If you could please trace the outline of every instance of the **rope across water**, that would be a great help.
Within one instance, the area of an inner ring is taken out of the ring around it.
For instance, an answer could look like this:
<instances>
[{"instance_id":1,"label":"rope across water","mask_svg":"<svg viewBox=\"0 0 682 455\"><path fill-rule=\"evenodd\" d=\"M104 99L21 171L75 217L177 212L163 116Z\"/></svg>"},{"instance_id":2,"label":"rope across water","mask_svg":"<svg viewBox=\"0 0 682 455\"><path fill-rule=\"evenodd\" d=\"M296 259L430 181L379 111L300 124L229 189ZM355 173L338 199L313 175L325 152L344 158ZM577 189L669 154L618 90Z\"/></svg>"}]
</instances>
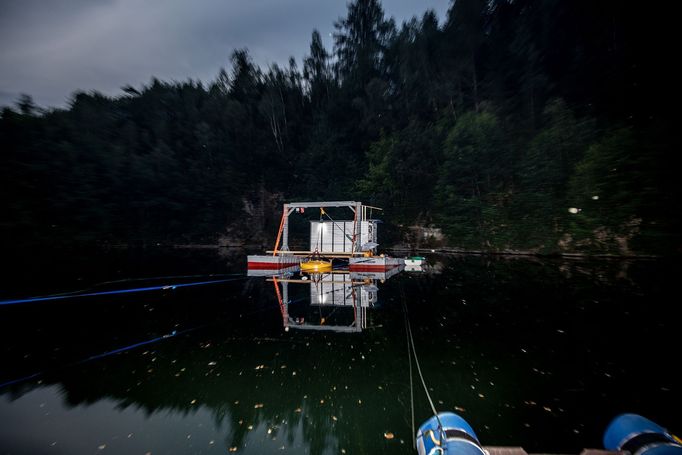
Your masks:
<instances>
[{"instance_id":1,"label":"rope across water","mask_svg":"<svg viewBox=\"0 0 682 455\"><path fill-rule=\"evenodd\" d=\"M411 352L414 361L426 396L432 411L438 422L439 430L441 434L441 440L445 440L443 426L430 394L423 375L415 346L411 328L404 290L401 285L401 301L404 313L405 323L407 335L408 347L408 354ZM412 376L411 357L410 360L410 382L411 396L412 400L411 405L412 409L413 441L415 436L414 423L414 410L412 386Z\"/></svg>"}]
</instances>

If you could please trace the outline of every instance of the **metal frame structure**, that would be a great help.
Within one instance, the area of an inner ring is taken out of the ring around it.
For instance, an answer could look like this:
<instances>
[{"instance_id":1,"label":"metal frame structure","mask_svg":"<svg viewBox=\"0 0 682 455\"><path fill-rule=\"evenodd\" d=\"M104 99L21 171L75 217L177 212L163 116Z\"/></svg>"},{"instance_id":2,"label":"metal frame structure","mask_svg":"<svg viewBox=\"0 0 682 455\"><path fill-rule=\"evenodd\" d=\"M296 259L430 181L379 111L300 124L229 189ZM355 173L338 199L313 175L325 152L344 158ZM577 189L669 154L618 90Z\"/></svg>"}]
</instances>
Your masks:
<instances>
[{"instance_id":1,"label":"metal frame structure","mask_svg":"<svg viewBox=\"0 0 682 455\"><path fill-rule=\"evenodd\" d=\"M322 201L318 202L298 202L284 203L282 217L275 244L274 250L268 252L275 256L283 254L299 254L303 255L312 253L312 251L290 251L288 242L289 232L289 216L298 209L315 208L325 208L348 207L354 214L353 238L352 243L351 253L326 254L326 256L333 257L350 257L364 254L364 252L360 252L355 240L360 239L361 231L361 223L367 220L367 209L376 210L382 210L381 208L364 205L360 202L356 201Z\"/></svg>"}]
</instances>

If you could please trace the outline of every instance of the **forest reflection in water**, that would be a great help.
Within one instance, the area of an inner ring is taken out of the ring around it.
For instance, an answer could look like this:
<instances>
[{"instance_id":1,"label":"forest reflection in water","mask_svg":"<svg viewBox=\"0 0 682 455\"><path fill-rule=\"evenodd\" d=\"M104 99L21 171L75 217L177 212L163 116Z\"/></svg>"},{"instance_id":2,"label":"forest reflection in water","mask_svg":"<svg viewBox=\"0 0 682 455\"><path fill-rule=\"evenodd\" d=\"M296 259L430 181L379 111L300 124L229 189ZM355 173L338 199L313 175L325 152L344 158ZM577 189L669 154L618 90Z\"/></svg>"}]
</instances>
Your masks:
<instances>
[{"instance_id":1,"label":"forest reflection in water","mask_svg":"<svg viewBox=\"0 0 682 455\"><path fill-rule=\"evenodd\" d=\"M232 264L210 252L196 252L190 256L165 253L132 268L128 258L101 258L100 271L77 283L87 288L103 277L180 277L109 284L96 290L162 287L153 291L0 306L2 365L0 384L27 378L0 388L0 450L9 453L91 453L99 449L112 453L275 453L361 453L365 452L414 453L410 417L410 384L402 302L407 306L422 367L437 408L462 413L485 445L521 445L529 451L577 452L584 447L600 447L600 436L609 420L619 412L638 412L674 429L675 413L681 403L680 377L673 367L675 321L668 316L674 303L665 296L675 289L679 266L663 261L576 261L449 256L431 256L425 272L405 271L389 277L352 276L342 273L331 278L303 280L299 273L273 279L246 276L239 258ZM19 276L7 284L7 299L34 294ZM428 404L415 382L416 425L430 416ZM162 288L167 285L222 280L219 284ZM355 328L360 330L301 330L302 326ZM78 288L62 282L55 292ZM285 296L283 278L290 281Z\"/></svg>"}]
</instances>

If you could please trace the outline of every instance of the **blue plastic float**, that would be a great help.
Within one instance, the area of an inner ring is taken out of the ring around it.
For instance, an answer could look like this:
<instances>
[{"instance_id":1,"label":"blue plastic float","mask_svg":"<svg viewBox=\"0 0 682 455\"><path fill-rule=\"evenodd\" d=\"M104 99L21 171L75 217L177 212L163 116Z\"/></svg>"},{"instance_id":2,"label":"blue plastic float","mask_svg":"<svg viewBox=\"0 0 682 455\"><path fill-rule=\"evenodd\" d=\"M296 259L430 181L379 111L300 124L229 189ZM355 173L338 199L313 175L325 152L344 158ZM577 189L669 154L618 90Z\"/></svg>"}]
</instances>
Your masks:
<instances>
[{"instance_id":1,"label":"blue plastic float","mask_svg":"<svg viewBox=\"0 0 682 455\"><path fill-rule=\"evenodd\" d=\"M633 455L682 455L682 441L670 433L664 428L652 421L636 414L623 414L618 416L609 424L603 438L604 447L608 450L629 452Z\"/></svg>"},{"instance_id":2,"label":"blue plastic float","mask_svg":"<svg viewBox=\"0 0 682 455\"><path fill-rule=\"evenodd\" d=\"M444 412L430 418L423 424L419 428L416 435L416 444L419 455L451 454L466 455L487 455L481 446L479 441L473 429L463 418L456 414L449 412Z\"/></svg>"},{"instance_id":3,"label":"blue plastic float","mask_svg":"<svg viewBox=\"0 0 682 455\"><path fill-rule=\"evenodd\" d=\"M608 450L625 452L631 455L682 455L682 440L673 435L664 428L652 421L636 414L622 414L615 418L608 426L603 438L604 447ZM444 412L430 418L419 427L416 436L416 447L419 455L488 455L482 447L472 427L459 415L449 412Z\"/></svg>"}]
</instances>

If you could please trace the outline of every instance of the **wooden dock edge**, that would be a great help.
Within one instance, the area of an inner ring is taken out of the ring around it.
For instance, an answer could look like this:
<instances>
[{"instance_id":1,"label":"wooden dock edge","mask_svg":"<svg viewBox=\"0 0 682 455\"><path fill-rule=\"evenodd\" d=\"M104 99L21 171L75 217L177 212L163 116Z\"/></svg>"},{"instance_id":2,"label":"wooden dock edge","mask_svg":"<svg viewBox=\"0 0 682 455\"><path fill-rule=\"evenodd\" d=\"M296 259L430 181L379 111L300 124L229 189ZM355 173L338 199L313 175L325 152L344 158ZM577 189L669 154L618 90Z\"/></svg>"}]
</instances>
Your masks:
<instances>
[{"instance_id":1,"label":"wooden dock edge","mask_svg":"<svg viewBox=\"0 0 682 455\"><path fill-rule=\"evenodd\" d=\"M490 446L483 446L484 450L490 455L549 455L551 454L537 453L529 454L521 447ZM579 455L626 455L626 452L614 451L610 451L598 449L583 449ZM551 455L557 455L556 453Z\"/></svg>"}]
</instances>

